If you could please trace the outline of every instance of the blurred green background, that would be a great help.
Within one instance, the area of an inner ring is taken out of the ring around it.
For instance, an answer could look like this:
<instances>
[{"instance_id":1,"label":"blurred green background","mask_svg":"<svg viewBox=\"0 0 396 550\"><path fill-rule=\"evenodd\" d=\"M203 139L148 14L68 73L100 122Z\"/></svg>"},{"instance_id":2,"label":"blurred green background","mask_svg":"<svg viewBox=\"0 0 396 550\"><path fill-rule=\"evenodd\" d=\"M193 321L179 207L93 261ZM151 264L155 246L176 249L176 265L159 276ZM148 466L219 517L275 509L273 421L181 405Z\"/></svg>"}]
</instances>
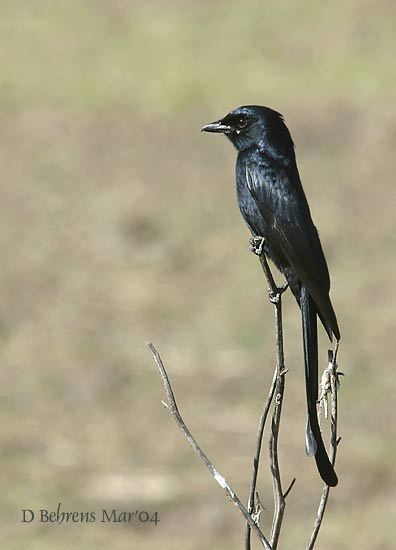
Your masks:
<instances>
[{"instance_id":1,"label":"blurred green background","mask_svg":"<svg viewBox=\"0 0 396 550\"><path fill-rule=\"evenodd\" d=\"M332 272L332 296L343 336L339 359L342 372L339 467L340 486L333 491L318 545L318 549L394 549L395 487L395 291L395 210L394 155L396 143L396 8L392 0L334 2L192 1L87 0L18 2L3 0L0 7L0 156L2 208L0 237L1 461L1 544L7 549L145 549L183 550L242 548L244 523L202 466L162 406L163 388L143 343L152 339L165 359L183 415L207 453L244 501L247 497L257 421L274 369L273 316L258 261L248 252L248 233L236 208L234 185L235 153L224 138L199 134L200 127L243 103L266 104L283 112L296 142L299 168ZM305 406L299 313L291 296L285 297L286 364L289 369L280 454L284 485L297 476L287 507L280 548L305 548L322 486L313 463L304 453ZM65 511L110 509L159 511L159 525L21 525L21 508L55 508L60 500ZM272 496L265 454L259 489L264 506L261 525L267 530L272 513ZM321 357L325 366L327 342L322 338Z\"/></svg>"}]
</instances>

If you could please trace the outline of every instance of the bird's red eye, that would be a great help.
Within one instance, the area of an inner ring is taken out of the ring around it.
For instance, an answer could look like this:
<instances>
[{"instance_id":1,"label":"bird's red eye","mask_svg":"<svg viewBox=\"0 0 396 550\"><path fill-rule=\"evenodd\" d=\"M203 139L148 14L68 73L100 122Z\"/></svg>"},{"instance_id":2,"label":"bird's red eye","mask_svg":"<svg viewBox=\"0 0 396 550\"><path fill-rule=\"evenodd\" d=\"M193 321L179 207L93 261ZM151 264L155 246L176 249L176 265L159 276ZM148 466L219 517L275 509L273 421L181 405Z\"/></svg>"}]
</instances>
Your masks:
<instances>
[{"instance_id":1,"label":"bird's red eye","mask_svg":"<svg viewBox=\"0 0 396 550\"><path fill-rule=\"evenodd\" d=\"M240 119L239 119L237 124L239 128L243 129L244 128L246 127L248 122L247 121L246 119L242 118Z\"/></svg>"}]
</instances>

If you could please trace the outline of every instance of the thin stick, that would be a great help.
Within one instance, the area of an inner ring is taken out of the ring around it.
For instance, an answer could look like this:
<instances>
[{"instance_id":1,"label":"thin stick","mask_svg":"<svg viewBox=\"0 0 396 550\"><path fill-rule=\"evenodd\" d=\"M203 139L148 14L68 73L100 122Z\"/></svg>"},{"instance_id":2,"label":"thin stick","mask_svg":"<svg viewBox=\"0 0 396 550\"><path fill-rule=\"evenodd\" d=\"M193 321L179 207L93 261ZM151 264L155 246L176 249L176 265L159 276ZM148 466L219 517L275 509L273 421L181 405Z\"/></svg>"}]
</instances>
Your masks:
<instances>
[{"instance_id":1,"label":"thin stick","mask_svg":"<svg viewBox=\"0 0 396 550\"><path fill-rule=\"evenodd\" d=\"M249 497L248 502L248 510L249 514L253 514L255 510L255 500L256 488L259 465L263 435L264 430L269 410L274 396L277 377L277 371L275 370L270 390L264 405L260 419L257 434L257 440L255 454L253 458L253 471ZM250 537L251 529L249 523L246 524L245 541L245 550L251 550Z\"/></svg>"},{"instance_id":2,"label":"thin stick","mask_svg":"<svg viewBox=\"0 0 396 550\"><path fill-rule=\"evenodd\" d=\"M334 352L329 351L329 362L328 369L330 374L331 412L331 452L330 459L333 466L335 465L337 449L340 439L337 439L338 404L338 384L337 361L337 357L339 342L337 342L335 346ZM312 550L314 547L323 519L329 497L330 487L326 485L323 488L322 494L318 508L317 515L309 542L307 546L307 550Z\"/></svg>"},{"instance_id":3,"label":"thin stick","mask_svg":"<svg viewBox=\"0 0 396 550\"><path fill-rule=\"evenodd\" d=\"M272 547L252 517L248 512L238 497L220 473L216 470L191 433L181 416L178 409L171 384L163 362L158 352L151 342L146 344L153 356L161 376L165 389L167 400L166 406L174 418L177 424L187 439L192 448L201 460L207 467L214 478L217 482L225 491L228 497L239 510L259 539L263 547L267 550L272 550Z\"/></svg>"},{"instance_id":4,"label":"thin stick","mask_svg":"<svg viewBox=\"0 0 396 550\"><path fill-rule=\"evenodd\" d=\"M271 426L271 434L269 444L269 450L270 464L273 483L274 507L274 511L270 537L270 542L273 549L277 548L285 507L285 499L282 487L278 456L278 440L285 384L285 370L283 340L282 307L282 302L281 298L282 294L286 289L287 285L281 288L277 288L265 255L261 253L260 261L270 287L270 301L274 304L275 312L275 322L276 338L277 358L276 373L275 406Z\"/></svg>"},{"instance_id":5,"label":"thin stick","mask_svg":"<svg viewBox=\"0 0 396 550\"><path fill-rule=\"evenodd\" d=\"M277 547L281 527L283 519L285 504L285 499L294 484L294 479L285 494L283 494L278 459L278 439L284 391L286 370L284 363L282 314L281 296L287 288L287 284L281 287L277 286L265 255L262 251L262 242L258 254L268 285L268 291L270 302L275 306L275 319L277 358L276 367L270 391L267 399L264 404L263 411L259 422L256 449L253 461L253 472L248 505L249 512L253 513L255 506L255 494L263 434L268 413L274 395L276 395L274 412L272 418L269 448L270 465L273 483L274 505L274 513L270 538L270 542L273 549ZM251 550L250 537L250 525L247 523L245 535L245 550Z\"/></svg>"}]
</instances>

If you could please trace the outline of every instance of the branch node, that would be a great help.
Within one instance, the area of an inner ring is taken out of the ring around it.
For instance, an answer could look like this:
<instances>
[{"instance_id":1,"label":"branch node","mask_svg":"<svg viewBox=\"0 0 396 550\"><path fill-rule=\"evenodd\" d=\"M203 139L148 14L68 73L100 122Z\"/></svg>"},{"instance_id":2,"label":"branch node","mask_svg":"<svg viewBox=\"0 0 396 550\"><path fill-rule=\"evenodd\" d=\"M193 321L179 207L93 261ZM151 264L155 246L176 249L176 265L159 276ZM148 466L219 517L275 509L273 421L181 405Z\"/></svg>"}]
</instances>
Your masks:
<instances>
[{"instance_id":1,"label":"branch node","mask_svg":"<svg viewBox=\"0 0 396 550\"><path fill-rule=\"evenodd\" d=\"M286 499L290 493L296 481L296 478L293 478L288 488L282 497L286 500Z\"/></svg>"},{"instance_id":2,"label":"branch node","mask_svg":"<svg viewBox=\"0 0 396 550\"><path fill-rule=\"evenodd\" d=\"M254 510L251 514L253 519L255 522L257 526L259 526L261 514L265 509L265 508L262 503L258 492L256 492L256 502Z\"/></svg>"}]
</instances>

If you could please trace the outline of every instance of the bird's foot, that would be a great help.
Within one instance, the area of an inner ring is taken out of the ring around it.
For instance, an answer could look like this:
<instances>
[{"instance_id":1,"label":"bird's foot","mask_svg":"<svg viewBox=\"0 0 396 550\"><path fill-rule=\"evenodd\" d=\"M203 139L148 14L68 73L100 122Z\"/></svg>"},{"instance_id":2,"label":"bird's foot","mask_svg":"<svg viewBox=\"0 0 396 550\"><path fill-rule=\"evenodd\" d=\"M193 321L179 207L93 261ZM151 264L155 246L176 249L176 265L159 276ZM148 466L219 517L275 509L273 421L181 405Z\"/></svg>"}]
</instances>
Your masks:
<instances>
[{"instance_id":1,"label":"bird's foot","mask_svg":"<svg viewBox=\"0 0 396 550\"><path fill-rule=\"evenodd\" d=\"M249 242L249 250L258 256L262 255L265 243L266 242L264 237L258 236L252 236Z\"/></svg>"}]
</instances>

